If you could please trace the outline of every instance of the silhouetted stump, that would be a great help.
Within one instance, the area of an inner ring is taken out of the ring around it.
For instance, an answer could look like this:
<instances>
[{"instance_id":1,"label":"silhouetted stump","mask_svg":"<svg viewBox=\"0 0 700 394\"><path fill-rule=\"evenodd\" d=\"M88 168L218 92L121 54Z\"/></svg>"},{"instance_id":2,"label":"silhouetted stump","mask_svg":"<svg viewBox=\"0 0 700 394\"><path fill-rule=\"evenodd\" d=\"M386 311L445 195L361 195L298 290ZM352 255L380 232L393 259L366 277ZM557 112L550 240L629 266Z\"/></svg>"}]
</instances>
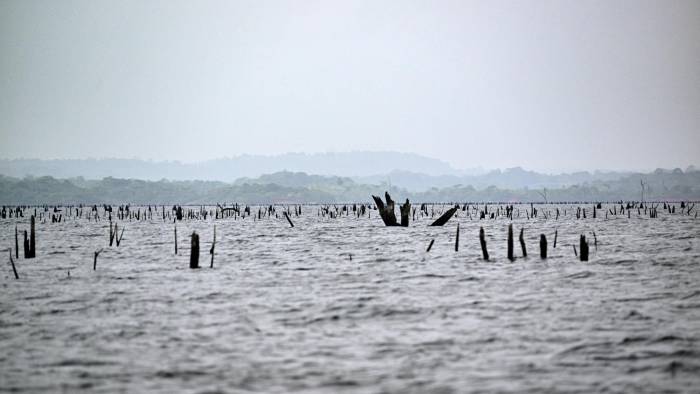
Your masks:
<instances>
[{"instance_id":1,"label":"silhouetted stump","mask_svg":"<svg viewBox=\"0 0 700 394\"><path fill-rule=\"evenodd\" d=\"M452 208L443 213L440 217L431 224L431 226L442 226L447 223L451 217L455 214L458 209L456 206Z\"/></svg>"},{"instance_id":2,"label":"silhouetted stump","mask_svg":"<svg viewBox=\"0 0 700 394\"><path fill-rule=\"evenodd\" d=\"M514 255L513 248L514 250L513 235L512 224L509 224L508 230L507 249L507 256L510 261L514 261L515 260Z\"/></svg>"},{"instance_id":3,"label":"silhouetted stump","mask_svg":"<svg viewBox=\"0 0 700 394\"><path fill-rule=\"evenodd\" d=\"M588 261L589 251L589 246L587 241L585 235L581 235L580 238L579 253L580 261Z\"/></svg>"},{"instance_id":4,"label":"silhouetted stump","mask_svg":"<svg viewBox=\"0 0 700 394\"><path fill-rule=\"evenodd\" d=\"M191 238L191 243L190 264L190 268L195 269L199 268L199 237L197 233L193 231Z\"/></svg>"},{"instance_id":5,"label":"silhouetted stump","mask_svg":"<svg viewBox=\"0 0 700 394\"><path fill-rule=\"evenodd\" d=\"M404 204L400 206L401 220L401 226L406 227L410 226L409 225L409 220L411 208L410 202L407 198Z\"/></svg>"},{"instance_id":6,"label":"silhouetted stump","mask_svg":"<svg viewBox=\"0 0 700 394\"><path fill-rule=\"evenodd\" d=\"M487 261L489 260L489 256L486 245L485 234L483 227L480 228L479 237L480 242L483 258L483 259Z\"/></svg>"},{"instance_id":7,"label":"silhouetted stump","mask_svg":"<svg viewBox=\"0 0 700 394\"><path fill-rule=\"evenodd\" d=\"M546 259L547 257L547 242L545 234L541 234L539 243L540 249L540 255L542 259Z\"/></svg>"},{"instance_id":8,"label":"silhouetted stump","mask_svg":"<svg viewBox=\"0 0 700 394\"><path fill-rule=\"evenodd\" d=\"M389 192L385 192L386 204L380 199L382 198L372 195L372 196L379 211L380 216L386 226L398 226L397 220L395 214L395 204L388 193Z\"/></svg>"}]
</instances>

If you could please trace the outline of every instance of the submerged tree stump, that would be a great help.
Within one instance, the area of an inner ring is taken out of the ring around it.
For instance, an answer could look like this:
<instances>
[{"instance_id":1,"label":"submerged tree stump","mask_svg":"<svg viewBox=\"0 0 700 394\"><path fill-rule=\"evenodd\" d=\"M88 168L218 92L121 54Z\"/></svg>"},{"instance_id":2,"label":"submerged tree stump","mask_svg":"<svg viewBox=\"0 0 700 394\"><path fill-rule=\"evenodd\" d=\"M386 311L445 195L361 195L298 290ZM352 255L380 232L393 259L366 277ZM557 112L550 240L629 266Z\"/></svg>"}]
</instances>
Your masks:
<instances>
[{"instance_id":1,"label":"submerged tree stump","mask_svg":"<svg viewBox=\"0 0 700 394\"><path fill-rule=\"evenodd\" d=\"M28 250L28 256L25 257L27 258L35 258L36 256L35 230L35 216L32 215L30 219L30 230Z\"/></svg>"},{"instance_id":2,"label":"submerged tree stump","mask_svg":"<svg viewBox=\"0 0 700 394\"><path fill-rule=\"evenodd\" d=\"M455 206L442 214L438 219L433 222L430 226L442 226L447 223L451 217L455 214L458 209L459 208Z\"/></svg>"},{"instance_id":3,"label":"submerged tree stump","mask_svg":"<svg viewBox=\"0 0 700 394\"><path fill-rule=\"evenodd\" d=\"M378 210L381 218L386 226L399 226L397 219L395 215L395 202L391 198L387 191L385 193L386 204L382 201L380 197L372 195Z\"/></svg>"},{"instance_id":4,"label":"submerged tree stump","mask_svg":"<svg viewBox=\"0 0 700 394\"><path fill-rule=\"evenodd\" d=\"M193 231L191 238L191 243L190 264L190 268L195 269L199 268L199 237L197 233Z\"/></svg>"},{"instance_id":5,"label":"submerged tree stump","mask_svg":"<svg viewBox=\"0 0 700 394\"><path fill-rule=\"evenodd\" d=\"M411 206L409 201L407 198L404 204L400 206L401 220L400 226L407 227L409 226L409 219L411 210Z\"/></svg>"},{"instance_id":6,"label":"submerged tree stump","mask_svg":"<svg viewBox=\"0 0 700 394\"><path fill-rule=\"evenodd\" d=\"M457 252L459 248L459 233L460 231L459 224L458 222L456 231L455 246L455 252Z\"/></svg>"},{"instance_id":7,"label":"submerged tree stump","mask_svg":"<svg viewBox=\"0 0 700 394\"><path fill-rule=\"evenodd\" d=\"M589 246L587 241L585 235L581 235L580 238L579 253L580 261L588 261L589 251Z\"/></svg>"},{"instance_id":8,"label":"submerged tree stump","mask_svg":"<svg viewBox=\"0 0 700 394\"><path fill-rule=\"evenodd\" d=\"M539 243L540 249L540 256L543 260L547 258L547 242L545 234L541 234Z\"/></svg>"},{"instance_id":9,"label":"submerged tree stump","mask_svg":"<svg viewBox=\"0 0 700 394\"><path fill-rule=\"evenodd\" d=\"M514 250L513 252L514 247L513 236L512 224L509 224L508 230L507 249L507 256L510 261L514 261L515 260L514 255Z\"/></svg>"},{"instance_id":10,"label":"submerged tree stump","mask_svg":"<svg viewBox=\"0 0 700 394\"><path fill-rule=\"evenodd\" d=\"M481 227L480 230L479 236L483 259L487 261L489 260L489 255L486 246L485 233L483 227Z\"/></svg>"}]
</instances>

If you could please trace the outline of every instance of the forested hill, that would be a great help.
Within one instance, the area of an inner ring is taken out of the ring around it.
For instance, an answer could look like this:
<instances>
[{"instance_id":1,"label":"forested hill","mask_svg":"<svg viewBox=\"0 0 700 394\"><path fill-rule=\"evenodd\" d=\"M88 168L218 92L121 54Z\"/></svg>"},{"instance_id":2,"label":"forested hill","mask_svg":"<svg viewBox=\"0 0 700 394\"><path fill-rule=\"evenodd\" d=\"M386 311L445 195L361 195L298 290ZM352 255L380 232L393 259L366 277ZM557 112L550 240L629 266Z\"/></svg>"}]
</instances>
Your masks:
<instances>
[{"instance_id":1,"label":"forested hill","mask_svg":"<svg viewBox=\"0 0 700 394\"><path fill-rule=\"evenodd\" d=\"M232 183L209 181L149 181L128 179L106 178L99 180L86 180L81 178L57 179L50 177L29 177L21 179L0 175L0 204L6 205L21 204L61 204L74 203L97 204L101 203L164 204L209 204L225 202L256 203L325 203L370 201L372 194L380 194L388 190L398 201L407 198L415 202L440 202L492 201L513 202L575 201L600 201L637 200L641 198L642 187L640 181L644 183L644 200L700 200L700 171L676 171L658 171L646 174L632 174L616 180L601 180L559 188L527 188L507 189L494 186L476 187L469 185L459 185L422 191L412 191L383 183L373 184L364 184L345 177L309 175L304 173L279 172L252 179L242 179Z\"/></svg>"}]
</instances>

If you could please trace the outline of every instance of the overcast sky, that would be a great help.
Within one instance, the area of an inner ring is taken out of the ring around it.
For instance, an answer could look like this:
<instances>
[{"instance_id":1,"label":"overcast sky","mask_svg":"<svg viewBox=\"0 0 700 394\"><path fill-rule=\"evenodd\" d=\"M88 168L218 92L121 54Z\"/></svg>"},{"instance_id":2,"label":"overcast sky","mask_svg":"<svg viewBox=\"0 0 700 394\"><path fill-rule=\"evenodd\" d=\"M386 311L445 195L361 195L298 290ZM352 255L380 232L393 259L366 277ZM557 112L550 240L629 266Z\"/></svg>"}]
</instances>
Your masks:
<instances>
[{"instance_id":1,"label":"overcast sky","mask_svg":"<svg viewBox=\"0 0 700 394\"><path fill-rule=\"evenodd\" d=\"M700 156L700 1L352 1L16 1L0 0L0 158L140 157L145 159L195 161L247 153L258 154L360 150L396 150L441 158L458 168L523 166L529 169L553 171L580 169L640 169L698 164Z\"/></svg>"}]
</instances>

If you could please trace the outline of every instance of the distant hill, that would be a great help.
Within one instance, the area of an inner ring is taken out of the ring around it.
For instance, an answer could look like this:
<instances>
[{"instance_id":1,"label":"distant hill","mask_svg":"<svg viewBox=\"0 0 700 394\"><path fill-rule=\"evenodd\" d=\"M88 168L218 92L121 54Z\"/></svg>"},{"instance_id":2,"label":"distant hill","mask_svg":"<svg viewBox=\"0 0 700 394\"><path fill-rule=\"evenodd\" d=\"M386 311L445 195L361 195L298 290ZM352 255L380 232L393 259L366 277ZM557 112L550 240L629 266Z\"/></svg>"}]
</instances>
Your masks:
<instances>
[{"instance_id":1,"label":"distant hill","mask_svg":"<svg viewBox=\"0 0 700 394\"><path fill-rule=\"evenodd\" d=\"M615 181L634 173L628 172L603 171L545 174L517 167L500 170L486 171L482 169L459 170L442 161L414 154L391 152L346 152L340 153L301 154L294 153L272 156L246 155L197 163L159 162L129 159L38 160L34 159L0 160L0 174L16 178L49 176L59 179L83 178L87 180L97 180L110 177L115 178L155 181L159 180L182 181L193 180L227 182L237 185L266 183L290 187L302 186L309 187L314 183L322 182L327 185L327 180L321 181L319 177L329 176L339 183L338 189L349 182L372 185L385 184L417 193L458 186L470 186L481 189L493 186L503 189L522 189L561 188L588 183ZM691 166L684 172L692 172L696 169Z\"/></svg>"},{"instance_id":2,"label":"distant hill","mask_svg":"<svg viewBox=\"0 0 700 394\"><path fill-rule=\"evenodd\" d=\"M478 189L493 186L506 189L531 188L556 188L597 181L610 181L619 179L632 173L630 172L585 172L566 173L551 175L526 170L520 167L516 167L503 170L493 170L479 175L432 175L396 170L386 174L352 178L359 183L368 183L375 184L381 182L386 182L416 192L423 192L433 188L443 188L457 185L472 186Z\"/></svg>"},{"instance_id":3,"label":"distant hill","mask_svg":"<svg viewBox=\"0 0 700 394\"><path fill-rule=\"evenodd\" d=\"M69 178L81 176L87 179L100 179L106 177L113 177L148 180L188 180L193 179L232 182L241 177L254 177L283 170L323 175L352 176L364 176L391 171L397 169L434 175L462 173L443 161L411 153L387 152L359 152L319 153L310 154L294 153L267 156L259 155L244 155L195 163L183 163L175 161L165 161L161 162L132 159L82 159L50 160L28 159L0 160L0 174L21 178L29 175L36 176L51 176L57 178Z\"/></svg>"},{"instance_id":4,"label":"distant hill","mask_svg":"<svg viewBox=\"0 0 700 394\"><path fill-rule=\"evenodd\" d=\"M372 194L381 194L388 190L398 202L408 198L414 202L530 202L559 201L600 201L639 200L641 196L640 179L645 183L645 199L659 201L700 200L700 171L684 171L677 170L659 170L646 174L634 173L610 180L596 180L573 185L549 188L503 188L493 185L485 187L476 187L472 185L458 185L415 192L385 183L369 184L359 183L347 177L311 175L298 172L279 172L255 178L244 178L232 183L212 181L149 181L129 179L105 178L101 180L87 180L83 178L57 179L50 177L29 177L21 179L0 175L0 205L29 204L99 204L104 203L165 204L266 203L317 203L370 202Z\"/></svg>"}]
</instances>

